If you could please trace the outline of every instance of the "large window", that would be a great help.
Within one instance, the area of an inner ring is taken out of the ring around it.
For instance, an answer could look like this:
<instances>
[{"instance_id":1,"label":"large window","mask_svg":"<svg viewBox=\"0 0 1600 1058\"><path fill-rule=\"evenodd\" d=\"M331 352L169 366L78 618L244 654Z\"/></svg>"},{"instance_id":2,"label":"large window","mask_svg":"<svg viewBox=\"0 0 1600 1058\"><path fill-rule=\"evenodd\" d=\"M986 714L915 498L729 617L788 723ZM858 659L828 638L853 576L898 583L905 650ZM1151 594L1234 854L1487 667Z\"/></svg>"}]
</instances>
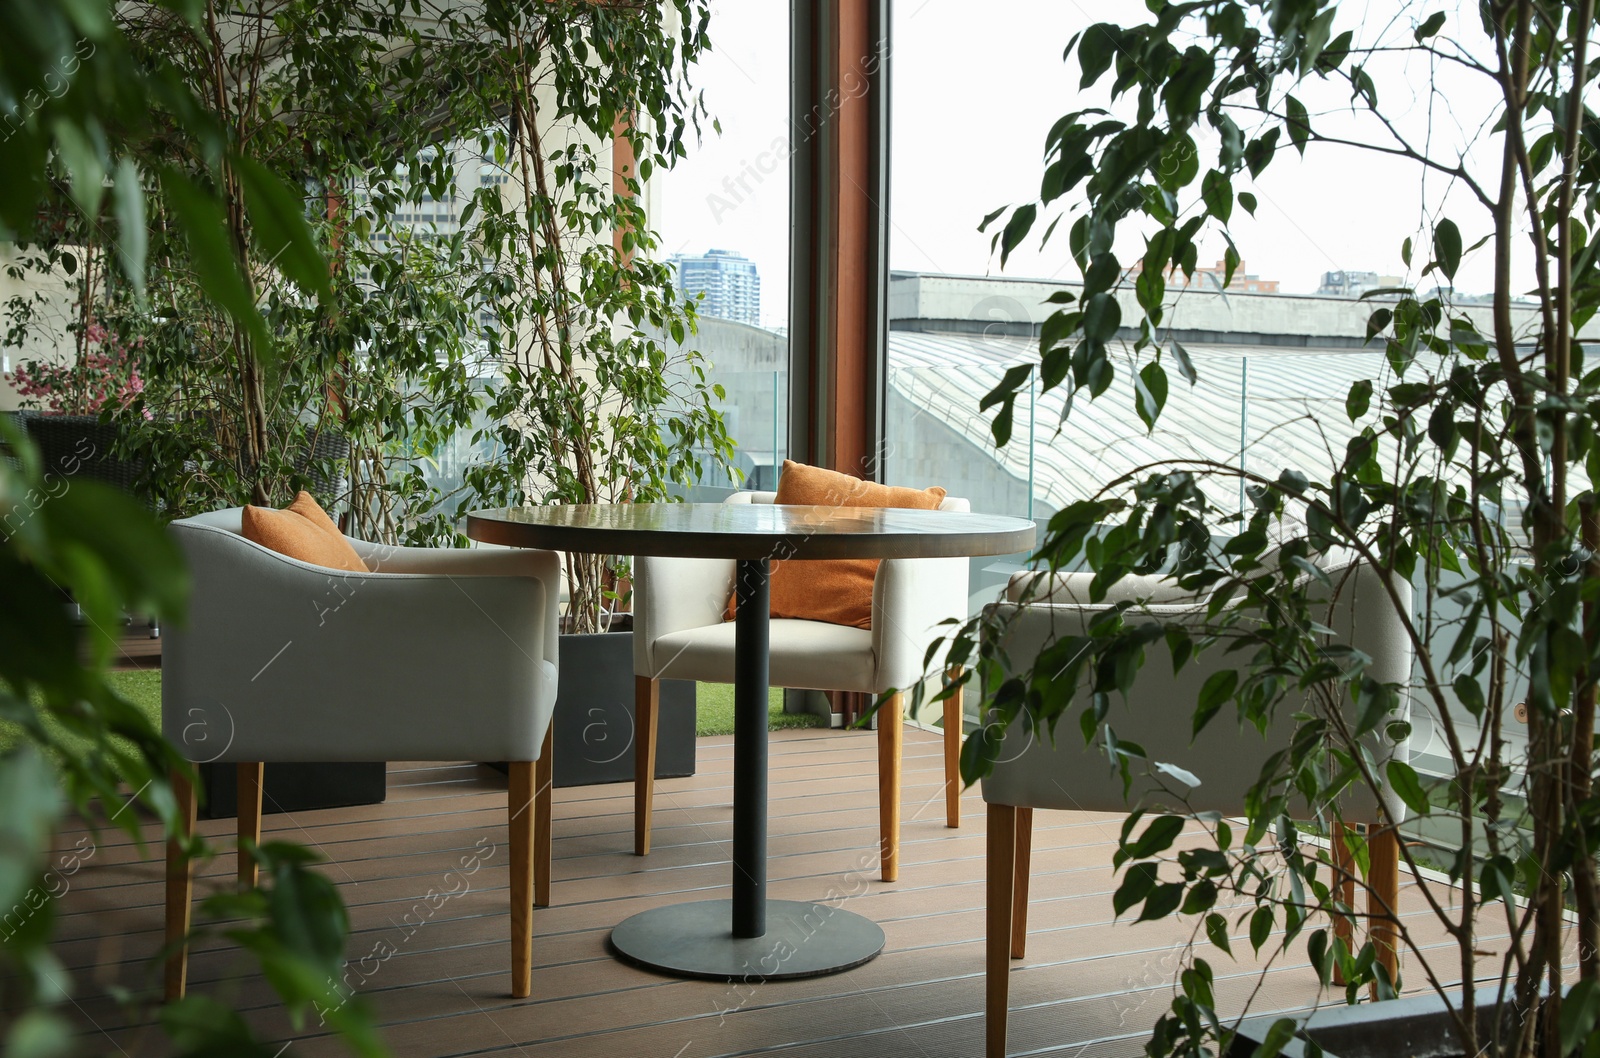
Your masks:
<instances>
[{"instance_id":1,"label":"large window","mask_svg":"<svg viewBox=\"0 0 1600 1058\"><path fill-rule=\"evenodd\" d=\"M710 29L714 48L691 75L721 133L707 123L699 146L673 170L655 177L649 190L653 224L662 236L661 256L675 263L679 285L690 298L699 296L700 334L685 340L705 354L710 376L726 393L722 409L738 448L737 464L745 477L738 487L772 489L787 446L789 206L789 17L787 5L726 0L714 5ZM734 485L707 479L706 486Z\"/></svg>"}]
</instances>

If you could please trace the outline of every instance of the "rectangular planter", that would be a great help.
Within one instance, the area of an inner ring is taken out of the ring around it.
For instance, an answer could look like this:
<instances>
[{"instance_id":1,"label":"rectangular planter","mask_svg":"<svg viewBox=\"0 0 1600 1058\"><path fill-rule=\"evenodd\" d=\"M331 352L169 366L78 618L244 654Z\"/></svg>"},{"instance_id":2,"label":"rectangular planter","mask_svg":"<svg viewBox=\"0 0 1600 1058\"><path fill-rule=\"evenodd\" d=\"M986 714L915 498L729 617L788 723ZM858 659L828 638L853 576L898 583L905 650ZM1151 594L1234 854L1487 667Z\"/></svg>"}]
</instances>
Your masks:
<instances>
[{"instance_id":1,"label":"rectangular planter","mask_svg":"<svg viewBox=\"0 0 1600 1058\"><path fill-rule=\"evenodd\" d=\"M386 764L382 762L317 763L269 762L264 766L263 809L264 814L381 803L386 799ZM237 815L236 765L229 763L212 763L198 765L202 796L199 816L208 819L231 818Z\"/></svg>"},{"instance_id":2,"label":"rectangular planter","mask_svg":"<svg viewBox=\"0 0 1600 1058\"><path fill-rule=\"evenodd\" d=\"M1298 1033L1279 1052L1286 1058L1304 1058L1309 1052L1305 1041L1315 1042L1324 1058L1391 1058L1397 1054L1413 1058L1460 1058L1461 1048L1444 999L1436 993L1377 1002L1326 1007L1299 1021ZM1265 1039L1277 1017L1261 1017L1242 1022L1227 1058L1248 1058ZM1496 989L1484 986L1476 993L1480 1039L1492 1032ZM1460 1004L1459 993L1451 1001Z\"/></svg>"},{"instance_id":3,"label":"rectangular planter","mask_svg":"<svg viewBox=\"0 0 1600 1058\"><path fill-rule=\"evenodd\" d=\"M591 634L565 634L560 637L559 678L554 724L554 786L561 787L633 781L635 754L633 635L632 631ZM660 689L656 766L657 778L689 776L695 774L696 728L695 685L692 681L663 680Z\"/></svg>"}]
</instances>

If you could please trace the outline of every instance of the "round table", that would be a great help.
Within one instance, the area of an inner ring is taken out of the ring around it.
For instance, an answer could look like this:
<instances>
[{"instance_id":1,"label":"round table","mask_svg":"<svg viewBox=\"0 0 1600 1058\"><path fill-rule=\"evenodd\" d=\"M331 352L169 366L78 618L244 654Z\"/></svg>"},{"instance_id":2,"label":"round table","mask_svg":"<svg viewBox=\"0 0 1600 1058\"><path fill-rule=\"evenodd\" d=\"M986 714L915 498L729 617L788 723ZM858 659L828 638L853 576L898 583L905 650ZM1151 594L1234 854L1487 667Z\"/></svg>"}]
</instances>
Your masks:
<instances>
[{"instance_id":1,"label":"round table","mask_svg":"<svg viewBox=\"0 0 1600 1058\"><path fill-rule=\"evenodd\" d=\"M688 902L656 908L630 917L612 930L611 943L618 954L636 964L680 976L751 980L817 976L855 967L875 957L885 945L882 929L864 917L832 905L766 898L769 595L769 559L928 558L1003 555L1032 549L1036 525L1024 519L979 514L888 508L669 503L527 507L478 511L468 515L466 535L481 542L581 553L736 559L734 806L731 899Z\"/></svg>"}]
</instances>

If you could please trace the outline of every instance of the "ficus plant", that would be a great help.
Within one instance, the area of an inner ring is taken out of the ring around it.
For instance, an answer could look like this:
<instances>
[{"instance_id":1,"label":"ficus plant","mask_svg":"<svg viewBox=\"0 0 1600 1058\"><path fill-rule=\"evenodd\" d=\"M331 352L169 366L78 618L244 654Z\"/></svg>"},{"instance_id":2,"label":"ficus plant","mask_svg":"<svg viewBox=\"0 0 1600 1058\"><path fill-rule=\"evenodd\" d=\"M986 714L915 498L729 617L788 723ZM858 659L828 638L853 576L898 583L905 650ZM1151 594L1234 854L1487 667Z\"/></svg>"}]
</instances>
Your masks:
<instances>
[{"instance_id":1,"label":"ficus plant","mask_svg":"<svg viewBox=\"0 0 1600 1058\"><path fill-rule=\"evenodd\" d=\"M1580 338L1600 301L1594 234L1600 197L1600 122L1589 108L1596 72L1594 3L1499 0L1450 8L1421 2L1381 21L1321 0L1150 2L1148 23L1092 25L1067 46L1084 97L1104 103L1067 112L1048 132L1039 199L989 215L1001 260L1042 227L1044 240L1061 224L1082 285L1055 295L1034 362L1016 365L985 399L998 445L1008 442L1013 404L1033 376L1080 399L1102 398L1118 376L1131 376L1132 414L1149 430L1198 370L1165 323L1204 243L1223 243L1227 279L1241 260L1230 225L1258 208L1257 184L1294 164L1355 169L1376 154L1413 165L1424 196L1417 227L1389 233L1409 273L1398 288L1369 292L1368 345L1385 353L1386 371L1351 386L1340 418L1316 421L1328 444L1325 464L1261 468L1180 457L1144 465L1053 515L1037 557L1043 569L1091 571L1099 614L1084 635L1060 639L1037 658L1005 658L997 610L956 630L941 666L962 666L997 721L968 741L961 767L971 782L993 767L1006 726L1026 721L1052 738L1086 738L1129 783L1159 764L1116 735L1123 698L1150 666L1183 666L1203 651L1229 659L1192 702L1174 703L1174 723L1233 726L1254 739L1284 710L1295 733L1258 775L1242 827L1174 810L1131 816L1119 842L1117 910L1147 918L1193 915L1196 941L1146 1049L1154 1056L1225 1051L1237 1010L1218 1003L1213 965L1243 933L1269 963L1308 958L1324 985L1342 979L1348 1001L1429 987L1444 995L1464 1054L1557 1055L1600 1053L1600 887L1595 863L1600 794L1593 784L1596 689L1600 676L1600 511L1591 482L1600 479L1600 372ZM1327 844L1343 844L1361 875L1365 845L1341 817L1341 795L1355 785L1392 790L1445 846L1401 845L1426 914L1399 919L1402 977L1391 980L1369 941L1342 936L1334 920L1353 913ZM1338 551L1416 590L1412 604L1391 597L1417 658L1410 680L1383 684L1368 673L1369 657L1329 642L1322 557ZM1178 624L1136 601L1104 601L1123 577L1158 574L1204 603L1207 620ZM1426 775L1398 759L1378 768L1364 739L1404 740L1425 720L1446 750L1446 766ZM1471 253L1493 262L1488 312L1470 312L1451 286ZM1473 989L1488 984L1499 1016L1481 1020ZM1532 323L1517 325L1512 305L1527 298ZM1274 1030L1273 1054L1295 1027L1287 1019ZM1071 444L1070 403L1057 443ZM1179 832L1199 837L1175 853Z\"/></svg>"},{"instance_id":2,"label":"ficus plant","mask_svg":"<svg viewBox=\"0 0 1600 1058\"><path fill-rule=\"evenodd\" d=\"M61 1011L73 994L74 973L56 955L52 847L59 829L82 822L94 842L119 829L136 842L149 840L148 820L174 833L176 806L168 776L189 766L139 709L119 696L107 677L124 611L137 610L174 624L183 620L188 584L180 554L154 517L132 498L91 481L71 480L43 466L25 434L0 423L0 597L0 720L6 735L0 754L0 994L0 1047L7 1056L38 1058L77 1052L76 1031ZM212 176L223 158L243 159L207 106L165 64L142 63L114 21L111 4L46 5L0 1L0 115L5 123L6 164L0 167L0 240L33 240L57 189L65 188L81 219L110 233L108 264L137 299L149 291L146 184L158 174L192 190L189 211L171 221L215 272L206 282L237 327L259 336L267 326L255 302L234 298L243 282L233 258L207 241L215 231L202 226L220 206L198 177L168 172L132 148L154 104L182 115L186 134L208 145ZM314 855L282 844L260 850L270 868L259 889L207 905L210 913L230 919L230 934L255 955L288 1011L299 1017L329 999L341 968L347 921L335 887L310 866ZM216 1000L197 995L161 1006L154 965L147 988L134 988L123 997L132 1005L159 1005L159 1018L179 1054L274 1054L279 1046L256 1040L240 1015ZM260 238L303 253L314 244L301 215L271 208L292 194L276 177L258 173L249 181ZM364 1004L345 1005L333 1027L362 1054L383 1053ZM325 285L326 271L299 270L309 297ZM173 4L169 13L198 24L202 14L194 4ZM73 621L63 603L65 590L80 606L85 620ZM203 839L194 838L190 853L209 854Z\"/></svg>"},{"instance_id":3,"label":"ficus plant","mask_svg":"<svg viewBox=\"0 0 1600 1058\"><path fill-rule=\"evenodd\" d=\"M132 453L147 468L146 494L170 517L246 502L283 503L308 484L326 504L348 508L348 530L369 540L458 545L462 515L475 508L533 503L641 502L667 499L729 462L733 450L700 354L681 343L695 329L694 308L677 293L643 209L642 180L679 159L707 114L686 75L708 46L706 4L494 4L468 10L444 6L422 18L383 0L334 5L274 0L239 11L207 8L197 22L166 8L131 5L118 13L120 24L146 61L167 63L195 97L214 101L228 140L251 144L251 155L209 180L209 144L184 134L182 113L156 106L140 151L184 178L149 182L148 253L162 264L145 299L118 282L90 283L116 248L111 232L78 219L64 190L51 221L15 267L59 275L70 258L87 306L61 328L75 334L90 317L143 344L147 422L128 420ZM283 247L259 237L249 203L258 169L289 179L303 194L277 207L313 217L313 247L326 262L318 287L279 280ZM267 323L261 334L235 325L230 307L207 288L212 266L174 221L195 209L190 186L211 188L225 207L214 220ZM569 628L594 632L620 603L626 568L603 556L568 556ZM16 298L9 344L25 342L46 324Z\"/></svg>"},{"instance_id":4,"label":"ficus plant","mask_svg":"<svg viewBox=\"0 0 1600 1058\"><path fill-rule=\"evenodd\" d=\"M491 184L474 197L476 247L482 259L479 299L489 320L483 343L494 374L485 391L485 423L476 436L496 454L466 468L467 491L478 504L663 502L707 476L730 475L733 444L718 406L726 394L707 378L707 363L692 348L669 354L667 340L680 349L695 326L694 308L677 292L643 208L642 182L686 153L686 135L707 117L702 99L685 80L690 66L709 46L705 0L614 4L564 0L539 6L497 5L453 30L478 45L485 106L504 118L484 124L477 147L507 189ZM565 561L569 600L565 628L571 632L603 632L622 599L627 567L607 556L572 554Z\"/></svg>"}]
</instances>

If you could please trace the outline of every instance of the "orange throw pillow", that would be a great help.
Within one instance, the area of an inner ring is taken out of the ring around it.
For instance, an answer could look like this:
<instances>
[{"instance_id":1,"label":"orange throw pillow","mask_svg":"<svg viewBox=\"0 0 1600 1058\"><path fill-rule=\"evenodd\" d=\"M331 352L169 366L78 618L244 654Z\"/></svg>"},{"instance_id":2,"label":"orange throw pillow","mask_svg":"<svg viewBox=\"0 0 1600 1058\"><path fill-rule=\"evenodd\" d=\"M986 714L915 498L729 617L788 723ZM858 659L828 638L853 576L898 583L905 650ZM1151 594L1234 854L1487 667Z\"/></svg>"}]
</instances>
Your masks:
<instances>
[{"instance_id":1,"label":"orange throw pillow","mask_svg":"<svg viewBox=\"0 0 1600 1058\"><path fill-rule=\"evenodd\" d=\"M290 505L282 510L247 505L242 512L242 533L248 539L283 555L315 565L353 572L368 572L367 567L337 526L309 493L301 490Z\"/></svg>"},{"instance_id":2,"label":"orange throw pillow","mask_svg":"<svg viewBox=\"0 0 1600 1058\"><path fill-rule=\"evenodd\" d=\"M841 559L819 560L791 559L772 563L770 586L771 617L778 618L799 618L870 629L874 580L880 559ZM833 471L784 460L775 503L782 505L812 505L828 507L857 507L938 509L947 495L943 488L917 489L885 486ZM735 610L735 600L730 599L726 616L731 620Z\"/></svg>"}]
</instances>

